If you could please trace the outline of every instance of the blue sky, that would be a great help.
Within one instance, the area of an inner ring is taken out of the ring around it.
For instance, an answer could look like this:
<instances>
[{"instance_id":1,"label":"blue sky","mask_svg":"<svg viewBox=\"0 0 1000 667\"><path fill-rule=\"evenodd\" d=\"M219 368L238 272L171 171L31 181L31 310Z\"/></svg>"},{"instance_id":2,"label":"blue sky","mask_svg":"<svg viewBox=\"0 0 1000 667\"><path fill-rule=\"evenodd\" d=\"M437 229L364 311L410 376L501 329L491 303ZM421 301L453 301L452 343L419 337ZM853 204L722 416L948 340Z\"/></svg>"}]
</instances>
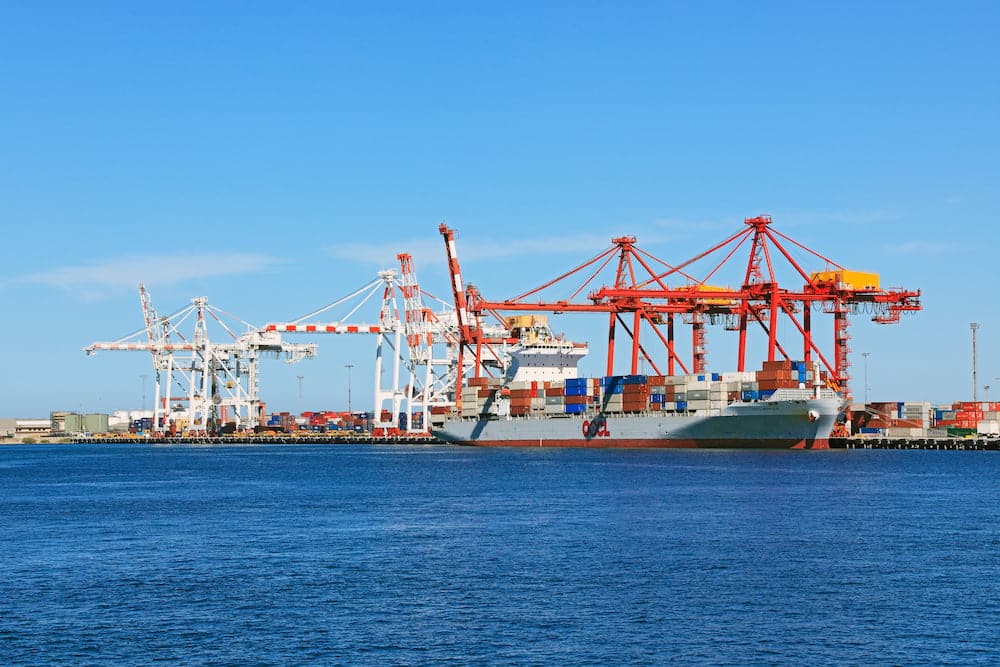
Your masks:
<instances>
[{"instance_id":1,"label":"blue sky","mask_svg":"<svg viewBox=\"0 0 1000 667\"><path fill-rule=\"evenodd\" d=\"M4 230L0 290L7 325L1 330L0 417L46 416L50 410L106 411L139 407L146 354L104 352L88 359L82 347L125 335L143 326L135 286L144 281L160 313L172 312L198 295L254 324L295 318L353 291L410 251L423 287L445 298L448 286L439 222L456 228L465 277L490 298L506 298L530 289L608 248L612 236L635 235L642 248L668 261L686 260L740 228L743 217L771 213L776 228L850 268L881 273L883 284L923 290L924 311L894 326L879 326L857 316L851 329L855 378L868 351L870 399L948 401L972 398L970 321L979 321L979 384L1000 383L999 319L995 305L1000 192L1000 11L994 3L563 3L263 3L36 3L0 5L0 216ZM370 405L373 338L319 337L319 358L292 367L275 360L263 366L262 395L274 409L338 409L346 406L346 363L353 363L354 407ZM552 324L569 336L592 343L584 372L602 369L604 317L565 316ZM727 371L735 336L716 327L709 330L710 367ZM815 323L829 352L830 323Z\"/></svg>"}]
</instances>

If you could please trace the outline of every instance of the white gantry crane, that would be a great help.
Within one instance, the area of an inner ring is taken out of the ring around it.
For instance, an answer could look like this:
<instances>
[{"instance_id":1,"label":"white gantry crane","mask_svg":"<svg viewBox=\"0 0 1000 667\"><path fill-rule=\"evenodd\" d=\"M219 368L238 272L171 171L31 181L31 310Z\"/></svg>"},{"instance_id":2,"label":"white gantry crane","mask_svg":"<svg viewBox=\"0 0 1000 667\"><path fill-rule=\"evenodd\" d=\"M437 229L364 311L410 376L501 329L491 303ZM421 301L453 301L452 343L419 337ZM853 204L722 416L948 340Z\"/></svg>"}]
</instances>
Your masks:
<instances>
[{"instance_id":1,"label":"white gantry crane","mask_svg":"<svg viewBox=\"0 0 1000 667\"><path fill-rule=\"evenodd\" d=\"M294 320L266 324L264 331L268 333L333 334L367 334L376 336L374 375L374 428L384 433L400 431L400 412L410 415L405 430L412 433L427 431L432 406L452 406L454 381L457 373L457 318L452 305L421 290L414 271L412 257L404 252L396 257L400 264L400 272L390 269L379 271L375 279L334 302ZM375 300L379 294L377 323L361 323L353 321L364 305ZM317 316L340 308L347 311L336 320L318 321ZM441 307L436 311L424 305L424 295ZM392 355L391 368L385 369L388 353ZM416 411L423 415L419 422L411 417ZM388 370L391 378L386 381L384 370ZM403 310L399 306L399 296L403 298ZM383 419L383 412L389 412L389 419Z\"/></svg>"},{"instance_id":2,"label":"white gantry crane","mask_svg":"<svg viewBox=\"0 0 1000 667\"><path fill-rule=\"evenodd\" d=\"M238 430L251 430L262 422L264 405L259 398L259 380L258 361L264 357L284 357L289 364L315 356L316 344L286 344L278 333L264 331L209 304L205 297L194 298L189 305L167 316L159 317L144 286L140 284L139 291L145 324L144 328L111 342L96 342L84 349L90 356L100 350L148 351L151 355L155 374L153 431L199 435L219 430L229 422ZM224 342L212 342L209 333L210 321L222 329ZM185 335L181 325L188 325L192 330ZM234 330L237 325L245 329L241 334Z\"/></svg>"},{"instance_id":3,"label":"white gantry crane","mask_svg":"<svg viewBox=\"0 0 1000 667\"><path fill-rule=\"evenodd\" d=\"M403 327L399 312L397 292L400 287L396 272L391 269L377 272L377 278L347 295L310 313L290 321L269 323L262 329L261 334L299 333L304 334L372 334L377 337L374 376L374 428L384 431L399 432L399 413L405 408L407 414L412 414L413 390L412 380L401 386L401 373L405 370L412 376L412 366L402 342ZM350 323L361 308L371 301L376 294L381 294L377 323ZM347 312L341 319L326 321L315 321L318 316L338 308L346 308ZM387 383L382 379L386 347L392 353L391 380ZM408 431L423 430L414 428L411 419L406 426ZM382 419L383 411L391 412L389 420Z\"/></svg>"}]
</instances>

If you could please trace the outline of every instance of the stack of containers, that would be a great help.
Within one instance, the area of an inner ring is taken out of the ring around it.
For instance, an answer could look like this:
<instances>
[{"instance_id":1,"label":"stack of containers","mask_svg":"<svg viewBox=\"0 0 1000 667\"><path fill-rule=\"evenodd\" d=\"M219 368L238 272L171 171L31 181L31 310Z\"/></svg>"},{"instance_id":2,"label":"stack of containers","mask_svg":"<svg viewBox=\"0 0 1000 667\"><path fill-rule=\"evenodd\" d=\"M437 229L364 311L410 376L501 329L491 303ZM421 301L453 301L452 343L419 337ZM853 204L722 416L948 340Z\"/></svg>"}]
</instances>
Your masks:
<instances>
[{"instance_id":1,"label":"stack of containers","mask_svg":"<svg viewBox=\"0 0 1000 667\"><path fill-rule=\"evenodd\" d=\"M589 410L612 413L624 412L631 413L654 411L682 412L698 410L720 409L735 401L751 401L765 398L779 388L796 388L812 385L812 374L802 361L765 362L763 371L754 372L714 373L666 376L627 375L544 381L512 381L505 388L500 378L471 378L461 392L461 417L499 414L496 397L503 395L509 397L509 412L511 416L571 414L583 414Z\"/></svg>"},{"instance_id":2,"label":"stack of containers","mask_svg":"<svg viewBox=\"0 0 1000 667\"><path fill-rule=\"evenodd\" d=\"M722 380L726 385L727 397L728 403L735 400L752 401L760 400L760 392L756 372L728 372L721 375Z\"/></svg>"},{"instance_id":3,"label":"stack of containers","mask_svg":"<svg viewBox=\"0 0 1000 667\"><path fill-rule=\"evenodd\" d=\"M898 415L887 433L891 437L924 437L931 423L931 404L927 402L900 402L898 406Z\"/></svg>"},{"instance_id":4,"label":"stack of containers","mask_svg":"<svg viewBox=\"0 0 1000 667\"><path fill-rule=\"evenodd\" d=\"M691 411L709 409L711 406L711 381L704 375L688 375L684 385L687 401L687 409Z\"/></svg>"},{"instance_id":5,"label":"stack of containers","mask_svg":"<svg viewBox=\"0 0 1000 667\"><path fill-rule=\"evenodd\" d=\"M762 398L769 396L775 390L785 388L797 388L801 385L808 385L811 374L807 369L804 361L777 360L778 361L763 361L762 371L756 372L758 389Z\"/></svg>"},{"instance_id":6,"label":"stack of containers","mask_svg":"<svg viewBox=\"0 0 1000 667\"><path fill-rule=\"evenodd\" d=\"M528 415L531 411L534 403L538 397L538 383L530 381L514 381L509 384L509 390L510 412L511 416L521 416Z\"/></svg>"},{"instance_id":7,"label":"stack of containers","mask_svg":"<svg viewBox=\"0 0 1000 667\"><path fill-rule=\"evenodd\" d=\"M653 411L670 410L676 409L673 399L673 385L670 385L671 393L671 400L667 401L668 389L667 380L666 376L647 376L647 383L649 387L649 409Z\"/></svg>"},{"instance_id":8,"label":"stack of containers","mask_svg":"<svg viewBox=\"0 0 1000 667\"><path fill-rule=\"evenodd\" d=\"M647 382L647 377L643 375L628 375L622 377L622 411L631 413L638 412L643 412L648 409L650 392Z\"/></svg>"},{"instance_id":9,"label":"stack of containers","mask_svg":"<svg viewBox=\"0 0 1000 667\"><path fill-rule=\"evenodd\" d=\"M861 412L855 413L854 430L863 434L884 435L891 426L898 409L896 403L882 402L874 402L866 404Z\"/></svg>"},{"instance_id":10,"label":"stack of containers","mask_svg":"<svg viewBox=\"0 0 1000 667\"><path fill-rule=\"evenodd\" d=\"M973 432L978 428L979 421L983 421L985 415L984 404L979 402L958 402L953 404L956 414L956 427Z\"/></svg>"},{"instance_id":11,"label":"stack of containers","mask_svg":"<svg viewBox=\"0 0 1000 667\"><path fill-rule=\"evenodd\" d=\"M956 412L951 405L946 406L935 406L933 410L933 425L938 428L953 426L956 419Z\"/></svg>"},{"instance_id":12,"label":"stack of containers","mask_svg":"<svg viewBox=\"0 0 1000 667\"><path fill-rule=\"evenodd\" d=\"M665 382L664 409L668 410L672 408L668 407L673 403L673 409L679 412L685 412L688 408L688 400L686 388L687 376L665 376Z\"/></svg>"},{"instance_id":13,"label":"stack of containers","mask_svg":"<svg viewBox=\"0 0 1000 667\"><path fill-rule=\"evenodd\" d=\"M503 383L502 378L470 378L462 389L461 396L461 417L473 417L485 414L498 414L496 396Z\"/></svg>"},{"instance_id":14,"label":"stack of containers","mask_svg":"<svg viewBox=\"0 0 1000 667\"><path fill-rule=\"evenodd\" d=\"M321 432L328 430L335 425L330 423L335 420L337 413L330 411L308 411L302 413L302 417L305 418L310 430ZM388 419L389 411L383 411L383 421Z\"/></svg>"},{"instance_id":15,"label":"stack of containers","mask_svg":"<svg viewBox=\"0 0 1000 667\"><path fill-rule=\"evenodd\" d=\"M1000 435L1000 403L984 402L980 404L982 408L983 416L977 424L977 432L982 435L991 435L993 436Z\"/></svg>"},{"instance_id":16,"label":"stack of containers","mask_svg":"<svg viewBox=\"0 0 1000 667\"><path fill-rule=\"evenodd\" d=\"M549 414L563 414L565 411L565 402L564 381L560 380L544 381L542 390L545 399L544 404L544 413Z\"/></svg>"},{"instance_id":17,"label":"stack of containers","mask_svg":"<svg viewBox=\"0 0 1000 667\"><path fill-rule=\"evenodd\" d=\"M930 403L905 403L901 402L896 404L896 413L890 420L889 426L886 430L886 436L899 438L922 437L926 435L926 431L930 424Z\"/></svg>"},{"instance_id":18,"label":"stack of containers","mask_svg":"<svg viewBox=\"0 0 1000 667\"><path fill-rule=\"evenodd\" d=\"M588 378L570 378L565 380L564 393L564 411L568 414L580 414L586 411L588 402L589 384Z\"/></svg>"},{"instance_id":19,"label":"stack of containers","mask_svg":"<svg viewBox=\"0 0 1000 667\"><path fill-rule=\"evenodd\" d=\"M984 402L957 402L948 407L939 407L934 409L935 426L939 428L947 428L950 435L962 436L977 433L985 435L1000 435L1000 403Z\"/></svg>"},{"instance_id":20,"label":"stack of containers","mask_svg":"<svg viewBox=\"0 0 1000 667\"><path fill-rule=\"evenodd\" d=\"M144 417L134 420L130 423L129 432L141 434L151 431L153 426L153 417Z\"/></svg>"},{"instance_id":21,"label":"stack of containers","mask_svg":"<svg viewBox=\"0 0 1000 667\"><path fill-rule=\"evenodd\" d=\"M280 412L276 413L272 413L268 418L266 422L267 427L273 429L286 432L294 431L296 428L296 423L294 417L288 412ZM186 422L183 427L178 423L178 428L182 430L187 427Z\"/></svg>"},{"instance_id":22,"label":"stack of containers","mask_svg":"<svg viewBox=\"0 0 1000 667\"><path fill-rule=\"evenodd\" d=\"M607 376L600 379L601 392L600 401L600 410L606 412L619 412L623 411L624 399L624 376Z\"/></svg>"}]
</instances>

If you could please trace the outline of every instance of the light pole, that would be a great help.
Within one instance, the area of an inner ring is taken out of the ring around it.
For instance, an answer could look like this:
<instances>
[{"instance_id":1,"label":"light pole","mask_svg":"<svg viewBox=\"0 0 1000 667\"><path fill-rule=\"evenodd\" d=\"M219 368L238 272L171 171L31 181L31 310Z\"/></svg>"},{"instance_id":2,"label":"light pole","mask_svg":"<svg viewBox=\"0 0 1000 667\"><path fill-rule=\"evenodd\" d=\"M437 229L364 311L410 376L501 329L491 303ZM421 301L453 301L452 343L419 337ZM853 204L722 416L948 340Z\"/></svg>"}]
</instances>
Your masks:
<instances>
[{"instance_id":1,"label":"light pole","mask_svg":"<svg viewBox=\"0 0 1000 667\"><path fill-rule=\"evenodd\" d=\"M351 369L353 366L353 364L345 364L345 368L347 369L347 376L348 382L347 386L348 408L348 412L351 413L352 412L351 399Z\"/></svg>"},{"instance_id":2,"label":"light pole","mask_svg":"<svg viewBox=\"0 0 1000 667\"><path fill-rule=\"evenodd\" d=\"M142 386L141 401L141 411L143 412L145 411L146 389L146 384L147 374L140 374L141 382Z\"/></svg>"},{"instance_id":3,"label":"light pole","mask_svg":"<svg viewBox=\"0 0 1000 667\"><path fill-rule=\"evenodd\" d=\"M984 385L984 391L985 393L984 398L985 402L989 402L989 395L990 385L986 384L988 385Z\"/></svg>"},{"instance_id":4,"label":"light pole","mask_svg":"<svg viewBox=\"0 0 1000 667\"><path fill-rule=\"evenodd\" d=\"M980 325L973 321L969 326L971 331L972 339L972 373L973 395L973 402L977 402L977 367L976 344L976 333Z\"/></svg>"},{"instance_id":5,"label":"light pole","mask_svg":"<svg viewBox=\"0 0 1000 667\"><path fill-rule=\"evenodd\" d=\"M870 353L868 352L863 352L862 355L864 359L864 387L865 405L867 406L869 399L869 394L868 367L868 360Z\"/></svg>"},{"instance_id":6,"label":"light pole","mask_svg":"<svg viewBox=\"0 0 1000 667\"><path fill-rule=\"evenodd\" d=\"M304 377L303 375L297 375L299 394L299 400L301 401L303 397L302 390L302 381Z\"/></svg>"}]
</instances>

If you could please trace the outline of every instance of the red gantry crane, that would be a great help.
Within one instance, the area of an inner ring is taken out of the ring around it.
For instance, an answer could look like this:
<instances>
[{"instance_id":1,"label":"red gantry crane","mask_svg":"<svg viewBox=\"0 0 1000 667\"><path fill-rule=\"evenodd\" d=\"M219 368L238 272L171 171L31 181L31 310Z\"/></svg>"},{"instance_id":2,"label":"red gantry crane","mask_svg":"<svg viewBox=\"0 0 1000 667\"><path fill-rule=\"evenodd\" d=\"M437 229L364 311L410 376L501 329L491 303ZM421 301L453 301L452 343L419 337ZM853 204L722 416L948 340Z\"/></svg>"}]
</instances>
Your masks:
<instances>
[{"instance_id":1,"label":"red gantry crane","mask_svg":"<svg viewBox=\"0 0 1000 667\"><path fill-rule=\"evenodd\" d=\"M676 317L691 327L691 373L702 373L706 370L707 350L705 324L723 322L727 329L738 333L737 370L745 371L749 331L759 328L766 337L766 360L792 359L789 349L778 340L779 321L788 321L801 338L802 360L818 359L826 368L831 379L847 398L849 375L849 315L870 312L875 323L884 324L899 322L901 314L920 310L920 291L880 287L878 274L852 271L772 228L772 217L764 215L746 219L744 228L687 261L674 266L640 249L632 236L614 238L612 247L551 281L511 299L496 301L483 300L474 288L463 289L454 246L454 231L441 224L439 230L445 238L457 309L460 313L461 347L468 346L478 351L488 343L477 324L483 314L507 311L580 312L604 312L609 314L607 374L613 374L617 328L621 327L631 340L630 373L637 373L641 358L658 374L689 373L675 347ZM712 284L719 272L746 246L750 252L739 288L721 287ZM813 333L813 310L833 315L833 350L832 361L818 348ZM554 301L528 300L571 276L584 277L584 283L572 291L567 299ZM641 330L649 329L666 350L666 369L661 369L641 341ZM787 289L778 283L777 268L781 265L803 281L802 288ZM822 263L822 270L807 272L794 258L789 246ZM617 258L612 282L589 292L585 301L579 298ZM700 277L693 275L695 265L701 266L708 261L711 268Z\"/></svg>"}]
</instances>

